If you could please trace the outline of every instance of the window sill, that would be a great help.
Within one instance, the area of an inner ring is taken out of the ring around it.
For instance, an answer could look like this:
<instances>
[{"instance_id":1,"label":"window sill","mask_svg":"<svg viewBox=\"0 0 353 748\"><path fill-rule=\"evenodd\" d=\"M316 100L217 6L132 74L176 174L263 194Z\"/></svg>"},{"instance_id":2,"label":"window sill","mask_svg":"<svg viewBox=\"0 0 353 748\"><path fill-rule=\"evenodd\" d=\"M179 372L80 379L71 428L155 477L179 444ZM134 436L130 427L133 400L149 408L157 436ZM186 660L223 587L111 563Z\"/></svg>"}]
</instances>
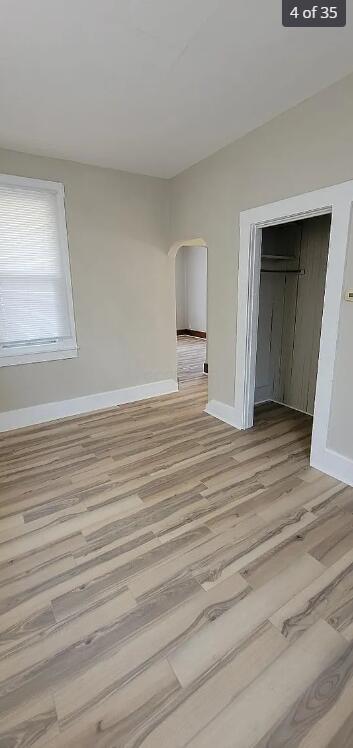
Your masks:
<instances>
[{"instance_id":1,"label":"window sill","mask_svg":"<svg viewBox=\"0 0 353 748\"><path fill-rule=\"evenodd\" d=\"M67 349L47 351L40 351L29 353L21 353L11 354L7 356L0 356L0 367L3 367L15 365L20 365L30 363L45 362L66 359L76 358L78 355L78 349L76 347L71 349Z\"/></svg>"}]
</instances>

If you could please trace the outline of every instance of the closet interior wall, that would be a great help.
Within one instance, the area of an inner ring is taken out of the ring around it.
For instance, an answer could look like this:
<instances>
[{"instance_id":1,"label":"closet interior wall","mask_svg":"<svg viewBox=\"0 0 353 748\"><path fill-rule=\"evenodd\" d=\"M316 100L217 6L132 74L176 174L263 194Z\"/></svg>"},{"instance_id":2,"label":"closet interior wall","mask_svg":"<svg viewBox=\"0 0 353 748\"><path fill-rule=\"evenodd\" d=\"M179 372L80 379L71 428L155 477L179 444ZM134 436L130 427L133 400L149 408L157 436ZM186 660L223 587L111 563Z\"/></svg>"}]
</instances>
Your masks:
<instances>
[{"instance_id":1,"label":"closet interior wall","mask_svg":"<svg viewBox=\"0 0 353 748\"><path fill-rule=\"evenodd\" d=\"M314 407L327 262L331 220L330 214L262 229L262 252L256 373L255 403L272 400L312 415Z\"/></svg>"}]
</instances>

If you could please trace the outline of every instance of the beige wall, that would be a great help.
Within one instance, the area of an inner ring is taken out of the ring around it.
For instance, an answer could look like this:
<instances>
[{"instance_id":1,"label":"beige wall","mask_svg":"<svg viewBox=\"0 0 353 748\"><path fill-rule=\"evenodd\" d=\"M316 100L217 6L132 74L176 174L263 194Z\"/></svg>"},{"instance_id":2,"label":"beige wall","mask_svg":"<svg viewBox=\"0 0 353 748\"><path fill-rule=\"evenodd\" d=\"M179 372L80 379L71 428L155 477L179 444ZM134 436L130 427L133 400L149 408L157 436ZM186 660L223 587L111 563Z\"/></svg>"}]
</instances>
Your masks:
<instances>
[{"instance_id":1,"label":"beige wall","mask_svg":"<svg viewBox=\"0 0 353 748\"><path fill-rule=\"evenodd\" d=\"M237 285L237 269L239 245L239 213L243 210L322 187L353 179L353 75L345 79L201 162L172 180L172 196L171 243L187 237L203 236L208 245L209 300L208 317L209 351L209 397L233 405L234 397ZM330 426L330 446L346 456L353 457L353 441L349 427L353 421L353 399L351 389L351 372L353 368L352 334L353 326L353 304L342 303L339 338L336 361L336 380ZM353 288L353 261L351 256L347 263L345 284Z\"/></svg>"},{"instance_id":2,"label":"beige wall","mask_svg":"<svg viewBox=\"0 0 353 748\"><path fill-rule=\"evenodd\" d=\"M353 178L353 77L352 75L186 171L168 183L162 180L0 150L0 172L61 181L65 184L67 216L79 353L78 359L0 368L0 411L90 394L175 377L175 298L174 259L166 253L172 244L200 237L208 244L208 281L209 397L232 405L234 400L237 283L237 266L239 243L239 214L242 210L300 193ZM353 304L342 303L329 441L330 446L342 454L353 457L353 444L350 428L353 417L353 398L351 393ZM345 286L353 288L353 249L347 260ZM169 199L173 210L169 216Z\"/></svg>"},{"instance_id":3,"label":"beige wall","mask_svg":"<svg viewBox=\"0 0 353 748\"><path fill-rule=\"evenodd\" d=\"M139 176L62 161L0 150L0 172L58 181L65 185L66 209L79 356L75 359L0 368L0 411L8 410L141 384L175 377L175 322L172 301L173 295L167 234L169 217L168 197L164 180Z\"/></svg>"},{"instance_id":4,"label":"beige wall","mask_svg":"<svg viewBox=\"0 0 353 748\"><path fill-rule=\"evenodd\" d=\"M184 246L178 250L175 260L176 309L176 314L177 330L194 330L205 332L207 331L207 248L199 246L190 247Z\"/></svg>"},{"instance_id":5,"label":"beige wall","mask_svg":"<svg viewBox=\"0 0 353 748\"><path fill-rule=\"evenodd\" d=\"M187 328L187 298L186 275L186 252L190 249L186 247L181 247L178 251L175 258L175 276L176 298L176 330L183 330Z\"/></svg>"}]
</instances>

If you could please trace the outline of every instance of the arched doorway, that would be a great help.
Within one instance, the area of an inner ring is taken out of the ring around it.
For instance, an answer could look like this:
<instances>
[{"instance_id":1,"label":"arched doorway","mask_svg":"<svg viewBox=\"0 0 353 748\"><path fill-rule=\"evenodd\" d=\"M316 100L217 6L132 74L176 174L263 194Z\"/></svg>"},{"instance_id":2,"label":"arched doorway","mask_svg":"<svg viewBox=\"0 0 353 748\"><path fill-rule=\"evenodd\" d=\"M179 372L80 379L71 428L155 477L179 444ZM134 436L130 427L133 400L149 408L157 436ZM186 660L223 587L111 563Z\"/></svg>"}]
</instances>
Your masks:
<instances>
[{"instance_id":1,"label":"arched doorway","mask_svg":"<svg viewBox=\"0 0 353 748\"><path fill-rule=\"evenodd\" d=\"M205 375L208 371L207 348L207 268L208 252L205 240L200 238L175 243L169 253L173 263L173 282L175 305L175 337L177 377L179 388L184 388L193 385L201 385L207 389L207 379Z\"/></svg>"}]
</instances>

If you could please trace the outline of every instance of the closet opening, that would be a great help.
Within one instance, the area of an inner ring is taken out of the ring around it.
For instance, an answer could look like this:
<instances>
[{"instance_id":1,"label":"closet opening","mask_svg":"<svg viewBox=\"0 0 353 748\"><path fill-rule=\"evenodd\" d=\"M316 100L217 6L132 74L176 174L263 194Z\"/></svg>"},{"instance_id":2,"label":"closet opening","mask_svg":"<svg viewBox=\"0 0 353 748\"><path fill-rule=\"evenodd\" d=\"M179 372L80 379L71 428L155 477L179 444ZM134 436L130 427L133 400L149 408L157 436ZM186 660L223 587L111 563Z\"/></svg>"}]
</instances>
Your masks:
<instances>
[{"instance_id":1,"label":"closet opening","mask_svg":"<svg viewBox=\"0 0 353 748\"><path fill-rule=\"evenodd\" d=\"M257 334L254 409L254 422L263 417L264 413L270 410L280 417L294 415L294 411L312 420L314 411L326 277L331 225L331 212L280 224L263 227L258 233L261 244L261 258Z\"/></svg>"},{"instance_id":2,"label":"closet opening","mask_svg":"<svg viewBox=\"0 0 353 748\"><path fill-rule=\"evenodd\" d=\"M176 310L177 377L179 388L183 388L192 385L207 385L208 364L207 359L207 268L208 252L206 245L180 245L175 258L175 286Z\"/></svg>"}]
</instances>

